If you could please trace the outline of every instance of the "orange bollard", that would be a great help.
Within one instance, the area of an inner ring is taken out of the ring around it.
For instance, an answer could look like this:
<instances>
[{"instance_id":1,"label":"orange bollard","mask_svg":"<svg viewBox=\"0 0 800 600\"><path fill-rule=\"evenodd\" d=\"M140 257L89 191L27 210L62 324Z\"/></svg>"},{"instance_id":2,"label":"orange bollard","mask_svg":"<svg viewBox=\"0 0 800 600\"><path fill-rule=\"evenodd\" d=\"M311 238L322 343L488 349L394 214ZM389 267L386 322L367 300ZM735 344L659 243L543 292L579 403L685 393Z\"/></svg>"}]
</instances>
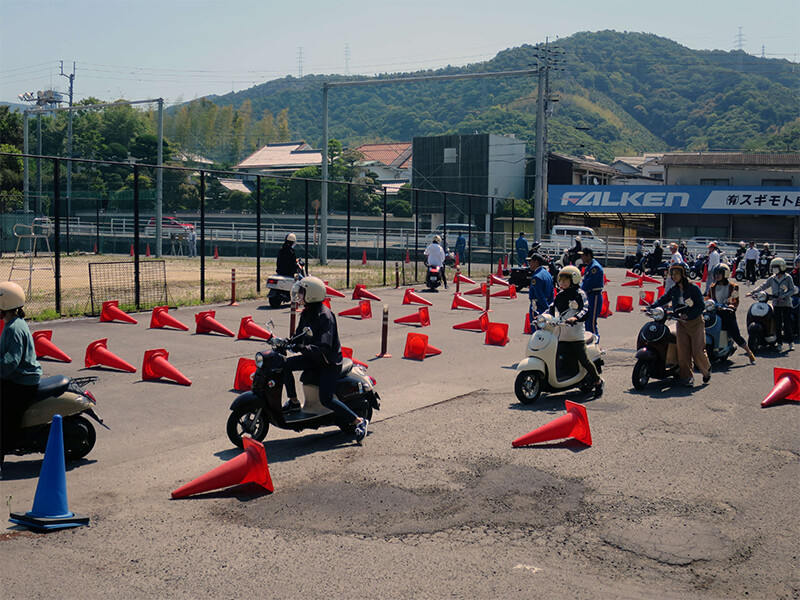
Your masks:
<instances>
[{"instance_id":1,"label":"orange bollard","mask_svg":"<svg viewBox=\"0 0 800 600\"><path fill-rule=\"evenodd\" d=\"M388 305L384 305L383 308L382 331L381 342L381 349L380 353L376 355L376 358L391 358L391 355L387 353L388 337L389 309Z\"/></svg>"}]
</instances>

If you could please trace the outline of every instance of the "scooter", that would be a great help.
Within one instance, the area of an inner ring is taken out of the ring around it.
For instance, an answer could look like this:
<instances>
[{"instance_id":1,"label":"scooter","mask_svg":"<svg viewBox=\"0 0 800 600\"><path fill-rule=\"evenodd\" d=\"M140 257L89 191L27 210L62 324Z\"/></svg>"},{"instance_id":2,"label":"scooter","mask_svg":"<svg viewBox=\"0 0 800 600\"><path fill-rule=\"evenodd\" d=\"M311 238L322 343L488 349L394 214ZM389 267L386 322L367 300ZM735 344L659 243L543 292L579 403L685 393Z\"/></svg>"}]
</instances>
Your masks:
<instances>
[{"instance_id":1,"label":"scooter","mask_svg":"<svg viewBox=\"0 0 800 600\"><path fill-rule=\"evenodd\" d=\"M515 381L514 391L517 398L522 404L533 404L544 391L554 392L576 388L585 393L592 391L594 384L584 367L574 358L567 358L559 353L559 338L563 328L570 327L561 317L554 317L548 313L541 313L534 321L536 329L528 340L525 357L517 366L518 374ZM596 366L598 373L602 371L603 360L598 338L590 332L585 332L586 355Z\"/></svg>"},{"instance_id":2,"label":"scooter","mask_svg":"<svg viewBox=\"0 0 800 600\"><path fill-rule=\"evenodd\" d=\"M429 266L427 268L425 283L428 289L432 291L438 291L437 289L443 282L443 269L439 266Z\"/></svg>"},{"instance_id":3,"label":"scooter","mask_svg":"<svg viewBox=\"0 0 800 600\"><path fill-rule=\"evenodd\" d=\"M736 281L740 282L744 281L746 275L745 262L744 258L737 259L737 260L733 270Z\"/></svg>"},{"instance_id":4,"label":"scooter","mask_svg":"<svg viewBox=\"0 0 800 600\"><path fill-rule=\"evenodd\" d=\"M726 360L736 351L736 346L722 327L722 320L719 314L723 311L734 312L731 308L715 303L713 300L709 299L705 301L703 316L705 330L706 350L709 359L711 363L721 362Z\"/></svg>"},{"instance_id":5,"label":"scooter","mask_svg":"<svg viewBox=\"0 0 800 600\"><path fill-rule=\"evenodd\" d=\"M757 271L758 277L764 279L769 277L770 269L770 264L774 256L770 254L760 254L757 264Z\"/></svg>"},{"instance_id":6,"label":"scooter","mask_svg":"<svg viewBox=\"0 0 800 600\"><path fill-rule=\"evenodd\" d=\"M702 255L697 257L694 261L687 263L687 277L691 280L701 280L704 272L708 257Z\"/></svg>"},{"instance_id":7,"label":"scooter","mask_svg":"<svg viewBox=\"0 0 800 600\"><path fill-rule=\"evenodd\" d=\"M61 414L62 420L65 461L77 461L90 453L96 443L96 433L93 424L83 415L87 415L107 429L101 418L93 411L97 401L91 393L83 388L97 381L97 377L87 377L72 379L62 375L41 378L36 401L27 408L23 414L15 447L7 453L20 455L45 452L53 417Z\"/></svg>"},{"instance_id":8,"label":"scooter","mask_svg":"<svg viewBox=\"0 0 800 600\"><path fill-rule=\"evenodd\" d=\"M291 298L291 290L295 282L307 275L302 258L297 260L297 273L292 277L275 274L268 277L266 282L266 286L269 291L267 298L271 308L275 309L279 308L284 303L290 302Z\"/></svg>"},{"instance_id":9,"label":"scooter","mask_svg":"<svg viewBox=\"0 0 800 600\"><path fill-rule=\"evenodd\" d=\"M675 328L667 323L671 319L678 318L679 312L675 314L661 307L649 307L643 312L653 320L642 327L637 337L636 363L632 375L632 383L635 389L640 390L646 386L651 378L658 379L679 378L679 368L677 358L677 346Z\"/></svg>"},{"instance_id":10,"label":"scooter","mask_svg":"<svg viewBox=\"0 0 800 600\"><path fill-rule=\"evenodd\" d=\"M276 427L297 432L329 426L337 426L346 433L354 433L354 426L350 423L342 423L334 412L320 403L318 382L308 371L301 375L304 400L300 411L283 413L282 404L284 381L284 366L287 353L298 345L304 336L310 335L311 330L307 328L287 340L273 336L267 343L273 348L255 354L256 371L253 378L252 390L239 395L232 403L226 429L230 441L239 448L243 447L242 436L246 434L258 441L264 441L271 424ZM377 381L365 373L362 367L354 365L351 359L345 358L334 395L360 417L372 421L373 410L380 410L380 397L374 389Z\"/></svg>"},{"instance_id":11,"label":"scooter","mask_svg":"<svg viewBox=\"0 0 800 600\"><path fill-rule=\"evenodd\" d=\"M755 294L751 293L747 296L755 297L756 302L752 304L748 310L746 320L748 335L748 345L753 353L762 347L775 347L778 337L777 324L773 308L768 302L769 294L765 291L760 291Z\"/></svg>"},{"instance_id":12,"label":"scooter","mask_svg":"<svg viewBox=\"0 0 800 600\"><path fill-rule=\"evenodd\" d=\"M638 275L646 274L656 276L664 276L669 268L669 263L663 260L657 265L653 265L652 255L649 251L644 253L641 261L634 265L631 271Z\"/></svg>"}]
</instances>

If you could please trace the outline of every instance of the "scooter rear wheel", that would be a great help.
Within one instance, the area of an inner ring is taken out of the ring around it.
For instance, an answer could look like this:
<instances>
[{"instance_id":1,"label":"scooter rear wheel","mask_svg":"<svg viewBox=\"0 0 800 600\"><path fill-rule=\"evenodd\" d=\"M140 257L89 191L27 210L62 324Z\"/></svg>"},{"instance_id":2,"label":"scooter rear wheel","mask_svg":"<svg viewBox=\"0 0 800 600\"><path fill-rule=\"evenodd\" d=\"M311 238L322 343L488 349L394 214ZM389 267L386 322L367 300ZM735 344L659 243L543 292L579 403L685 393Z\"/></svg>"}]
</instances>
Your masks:
<instances>
[{"instance_id":1,"label":"scooter rear wheel","mask_svg":"<svg viewBox=\"0 0 800 600\"><path fill-rule=\"evenodd\" d=\"M229 417L226 428L229 439L233 444L239 448L243 448L242 435L247 434L254 439L260 442L264 440L268 432L269 426L269 422L264 419L263 412L257 415L256 412L244 408L234 409Z\"/></svg>"},{"instance_id":2,"label":"scooter rear wheel","mask_svg":"<svg viewBox=\"0 0 800 600\"><path fill-rule=\"evenodd\" d=\"M276 295L277 296L269 296L268 299L269 306L274 309L277 309L281 307L282 301L281 297Z\"/></svg>"},{"instance_id":3,"label":"scooter rear wheel","mask_svg":"<svg viewBox=\"0 0 800 600\"><path fill-rule=\"evenodd\" d=\"M524 404L531 404L535 402L541 394L542 387L541 374L530 371L524 371L519 373L516 379L514 388L517 399Z\"/></svg>"},{"instance_id":4,"label":"scooter rear wheel","mask_svg":"<svg viewBox=\"0 0 800 600\"><path fill-rule=\"evenodd\" d=\"M640 390L646 386L650 378L650 366L646 361L638 360L634 368L632 375L632 383L635 389Z\"/></svg>"},{"instance_id":5,"label":"scooter rear wheel","mask_svg":"<svg viewBox=\"0 0 800 600\"><path fill-rule=\"evenodd\" d=\"M96 432L91 422L81 416L77 416L63 420L64 456L66 461L76 461L88 455L95 445L96 439Z\"/></svg>"}]
</instances>

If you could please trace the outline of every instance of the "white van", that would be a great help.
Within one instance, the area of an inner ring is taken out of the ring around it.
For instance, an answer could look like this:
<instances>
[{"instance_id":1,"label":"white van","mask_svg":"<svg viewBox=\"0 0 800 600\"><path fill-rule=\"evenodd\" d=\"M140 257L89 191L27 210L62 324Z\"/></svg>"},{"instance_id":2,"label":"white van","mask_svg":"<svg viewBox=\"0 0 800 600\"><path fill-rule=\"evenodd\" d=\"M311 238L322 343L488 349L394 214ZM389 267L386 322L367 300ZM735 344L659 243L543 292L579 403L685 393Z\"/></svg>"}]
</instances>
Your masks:
<instances>
[{"instance_id":1,"label":"white van","mask_svg":"<svg viewBox=\"0 0 800 600\"><path fill-rule=\"evenodd\" d=\"M554 225L549 235L543 242L544 246L553 251L562 251L574 246L576 237L579 236L581 239L582 246L591 248L596 252L603 250L606 241L597 236L591 228L582 226L568 225Z\"/></svg>"}]
</instances>

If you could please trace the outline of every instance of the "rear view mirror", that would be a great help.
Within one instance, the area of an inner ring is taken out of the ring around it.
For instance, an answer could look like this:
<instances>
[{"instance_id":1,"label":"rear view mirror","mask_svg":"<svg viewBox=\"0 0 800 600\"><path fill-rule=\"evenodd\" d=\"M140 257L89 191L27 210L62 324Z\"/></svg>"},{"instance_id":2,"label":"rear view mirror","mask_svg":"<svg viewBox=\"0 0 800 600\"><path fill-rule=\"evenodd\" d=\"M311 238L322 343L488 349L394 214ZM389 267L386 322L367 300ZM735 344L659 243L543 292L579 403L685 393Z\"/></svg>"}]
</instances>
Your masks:
<instances>
[{"instance_id":1,"label":"rear view mirror","mask_svg":"<svg viewBox=\"0 0 800 600\"><path fill-rule=\"evenodd\" d=\"M310 327L305 327L303 330L303 335L304 333L305 337L313 337L313 333Z\"/></svg>"}]
</instances>

